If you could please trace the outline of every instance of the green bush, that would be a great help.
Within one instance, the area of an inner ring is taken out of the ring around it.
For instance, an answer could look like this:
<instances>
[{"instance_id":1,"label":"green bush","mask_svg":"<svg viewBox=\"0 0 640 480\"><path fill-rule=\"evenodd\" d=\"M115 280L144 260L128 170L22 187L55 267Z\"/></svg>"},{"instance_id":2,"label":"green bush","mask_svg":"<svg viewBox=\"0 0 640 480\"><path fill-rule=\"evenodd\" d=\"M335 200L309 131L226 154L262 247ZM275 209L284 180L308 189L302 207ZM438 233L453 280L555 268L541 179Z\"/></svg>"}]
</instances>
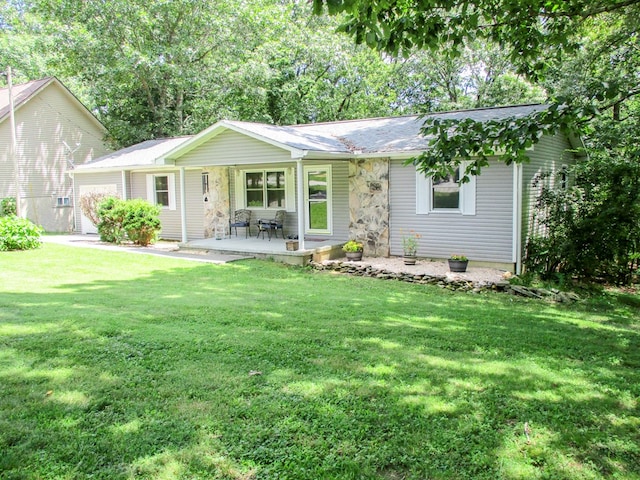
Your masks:
<instances>
[{"instance_id":1,"label":"green bush","mask_svg":"<svg viewBox=\"0 0 640 480\"><path fill-rule=\"evenodd\" d=\"M16 203L16 199L12 197L7 197L0 200L0 217L16 215L17 213Z\"/></svg>"},{"instance_id":2,"label":"green bush","mask_svg":"<svg viewBox=\"0 0 640 480\"><path fill-rule=\"evenodd\" d=\"M125 213L123 221L123 227L129 239L139 245L145 246L156 241L161 228L161 223L159 218L160 212L160 207L156 205L152 205L144 200L130 200L125 202Z\"/></svg>"},{"instance_id":3,"label":"green bush","mask_svg":"<svg viewBox=\"0 0 640 480\"><path fill-rule=\"evenodd\" d=\"M137 199L124 201L114 197L109 197L98 204L97 212L98 220L98 230L101 240L112 243L121 243L127 238L137 244L145 246L154 242L157 238L161 225L159 217L160 208L145 201Z\"/></svg>"},{"instance_id":4,"label":"green bush","mask_svg":"<svg viewBox=\"0 0 640 480\"><path fill-rule=\"evenodd\" d=\"M28 220L14 216L5 216L0 218L0 251L21 250L26 250L38 248L41 244L41 236L44 230L39 226L34 224Z\"/></svg>"},{"instance_id":5,"label":"green bush","mask_svg":"<svg viewBox=\"0 0 640 480\"><path fill-rule=\"evenodd\" d=\"M97 211L97 216L99 220L97 227L101 240L106 242L119 244L125 239L125 231L123 227L124 213L125 215L123 201L116 197L108 197L98 204Z\"/></svg>"}]
</instances>

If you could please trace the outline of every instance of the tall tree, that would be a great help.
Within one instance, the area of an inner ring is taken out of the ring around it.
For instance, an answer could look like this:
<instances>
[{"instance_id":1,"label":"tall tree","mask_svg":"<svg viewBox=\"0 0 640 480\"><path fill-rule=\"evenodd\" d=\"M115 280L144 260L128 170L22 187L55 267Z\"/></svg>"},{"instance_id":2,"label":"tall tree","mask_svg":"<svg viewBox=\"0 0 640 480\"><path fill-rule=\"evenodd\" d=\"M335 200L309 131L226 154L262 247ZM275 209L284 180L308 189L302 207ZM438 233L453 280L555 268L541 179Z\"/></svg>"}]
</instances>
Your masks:
<instances>
[{"instance_id":1,"label":"tall tree","mask_svg":"<svg viewBox=\"0 0 640 480\"><path fill-rule=\"evenodd\" d=\"M347 15L340 29L354 36L356 41L389 53L406 55L415 50L436 50L445 46L454 54L461 54L466 43L480 39L495 42L502 47L518 70L533 80L546 80L551 93L548 109L515 121L481 123L465 121L432 122L425 125L426 132L435 136L429 156L423 155L417 159L420 167L429 174L446 175L464 159L472 159L466 173L475 174L488 165L488 158L499 152L505 152L501 157L507 163L525 161L527 149L545 133L554 133L562 129L580 130L606 108L621 109L627 100L640 93L636 85L640 69L637 60L640 19L640 0L373 0L314 0L316 11L321 12L326 6L331 14L343 13ZM554 74L562 71L566 61L574 63L575 54L592 58L582 64L583 69L574 73L596 74L590 81L581 82L578 89L566 76ZM615 80L616 70L621 70L624 81Z\"/></svg>"}]
</instances>

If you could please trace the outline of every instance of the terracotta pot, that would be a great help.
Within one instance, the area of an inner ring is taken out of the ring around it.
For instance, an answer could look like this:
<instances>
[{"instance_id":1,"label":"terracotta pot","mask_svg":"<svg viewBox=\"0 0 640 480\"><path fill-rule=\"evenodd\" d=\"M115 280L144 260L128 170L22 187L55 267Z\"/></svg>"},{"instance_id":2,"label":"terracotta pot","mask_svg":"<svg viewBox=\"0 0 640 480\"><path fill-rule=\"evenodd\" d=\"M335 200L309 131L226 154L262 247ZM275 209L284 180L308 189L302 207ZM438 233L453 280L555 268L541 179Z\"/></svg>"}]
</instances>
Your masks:
<instances>
[{"instance_id":1,"label":"terracotta pot","mask_svg":"<svg viewBox=\"0 0 640 480\"><path fill-rule=\"evenodd\" d=\"M414 255L404 255L403 258L404 264L407 265L415 265L417 260L417 257Z\"/></svg>"},{"instance_id":2,"label":"terracotta pot","mask_svg":"<svg viewBox=\"0 0 640 480\"><path fill-rule=\"evenodd\" d=\"M299 246L299 241L297 240L287 240L286 243L286 250L289 251L294 251L298 250Z\"/></svg>"}]
</instances>

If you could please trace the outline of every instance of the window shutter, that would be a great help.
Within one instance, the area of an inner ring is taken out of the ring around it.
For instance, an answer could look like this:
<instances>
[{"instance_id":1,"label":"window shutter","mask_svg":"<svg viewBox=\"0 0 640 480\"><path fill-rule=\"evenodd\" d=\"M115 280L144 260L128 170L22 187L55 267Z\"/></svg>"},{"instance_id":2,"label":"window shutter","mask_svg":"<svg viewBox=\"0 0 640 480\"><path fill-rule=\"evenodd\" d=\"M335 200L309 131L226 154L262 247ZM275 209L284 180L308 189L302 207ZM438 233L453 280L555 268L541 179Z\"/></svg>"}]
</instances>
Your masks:
<instances>
[{"instance_id":1,"label":"window shutter","mask_svg":"<svg viewBox=\"0 0 640 480\"><path fill-rule=\"evenodd\" d=\"M469 175L469 182L461 185L460 192L461 197L460 199L462 215L476 215L476 180L477 176L473 175ZM463 162L460 166L461 172L465 171L468 162Z\"/></svg>"},{"instance_id":2,"label":"window shutter","mask_svg":"<svg viewBox=\"0 0 640 480\"><path fill-rule=\"evenodd\" d=\"M147 192L147 201L153 205L156 205L155 190L154 180L155 178L153 174L147 174L146 176Z\"/></svg>"},{"instance_id":3,"label":"window shutter","mask_svg":"<svg viewBox=\"0 0 640 480\"><path fill-rule=\"evenodd\" d=\"M234 174L235 192L235 209L245 209L246 207L245 203L246 203L245 187L244 176L243 171L239 170L235 170Z\"/></svg>"},{"instance_id":4,"label":"window shutter","mask_svg":"<svg viewBox=\"0 0 640 480\"><path fill-rule=\"evenodd\" d=\"M176 197L175 178L175 174L171 173L167 175L168 179L169 199L169 210L176 210Z\"/></svg>"},{"instance_id":5,"label":"window shutter","mask_svg":"<svg viewBox=\"0 0 640 480\"><path fill-rule=\"evenodd\" d=\"M430 201L431 179L426 177L424 174L417 170L416 171L416 214L424 215L429 214L431 208Z\"/></svg>"}]
</instances>

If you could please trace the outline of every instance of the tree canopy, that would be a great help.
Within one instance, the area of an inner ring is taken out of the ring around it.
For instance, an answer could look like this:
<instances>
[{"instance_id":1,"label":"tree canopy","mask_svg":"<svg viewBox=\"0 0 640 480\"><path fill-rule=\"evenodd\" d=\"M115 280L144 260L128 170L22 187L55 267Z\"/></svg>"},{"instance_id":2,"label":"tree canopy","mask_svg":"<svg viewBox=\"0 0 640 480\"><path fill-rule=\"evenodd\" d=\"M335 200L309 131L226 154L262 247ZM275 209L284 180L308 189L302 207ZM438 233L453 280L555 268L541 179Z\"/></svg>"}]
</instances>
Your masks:
<instances>
[{"instance_id":1,"label":"tree canopy","mask_svg":"<svg viewBox=\"0 0 640 480\"><path fill-rule=\"evenodd\" d=\"M542 91L524 79L501 50L481 40L462 49L457 58L444 51L427 55L417 51L400 58L355 44L347 35L335 32L344 17L315 17L308 2L267 0L210 2L143 0L84 1L62 0L12 0L0 6L0 63L12 66L19 82L56 74L100 118L110 131L113 147L121 147L147 139L195 133L223 118L279 124L305 123L413 113L454 108L540 100Z\"/></svg>"},{"instance_id":2,"label":"tree canopy","mask_svg":"<svg viewBox=\"0 0 640 480\"><path fill-rule=\"evenodd\" d=\"M473 159L466 173L473 174L488 165L488 158L502 152L501 158L507 163L525 161L527 148L536 143L543 134L565 130L587 133L592 120L608 113L618 119L623 118L620 113L640 91L637 85L640 72L639 42L640 0L373 0L313 0L317 14L327 8L329 13L346 15L339 29L354 37L357 42L391 54L408 56L415 50L446 50L454 57L461 55L468 44L480 40L493 42L500 47L516 70L546 88L550 108L526 118L481 124L476 122L432 122L425 124L425 132L435 136L428 156L424 154L416 160L425 172L444 175L463 160Z\"/></svg>"}]
</instances>

